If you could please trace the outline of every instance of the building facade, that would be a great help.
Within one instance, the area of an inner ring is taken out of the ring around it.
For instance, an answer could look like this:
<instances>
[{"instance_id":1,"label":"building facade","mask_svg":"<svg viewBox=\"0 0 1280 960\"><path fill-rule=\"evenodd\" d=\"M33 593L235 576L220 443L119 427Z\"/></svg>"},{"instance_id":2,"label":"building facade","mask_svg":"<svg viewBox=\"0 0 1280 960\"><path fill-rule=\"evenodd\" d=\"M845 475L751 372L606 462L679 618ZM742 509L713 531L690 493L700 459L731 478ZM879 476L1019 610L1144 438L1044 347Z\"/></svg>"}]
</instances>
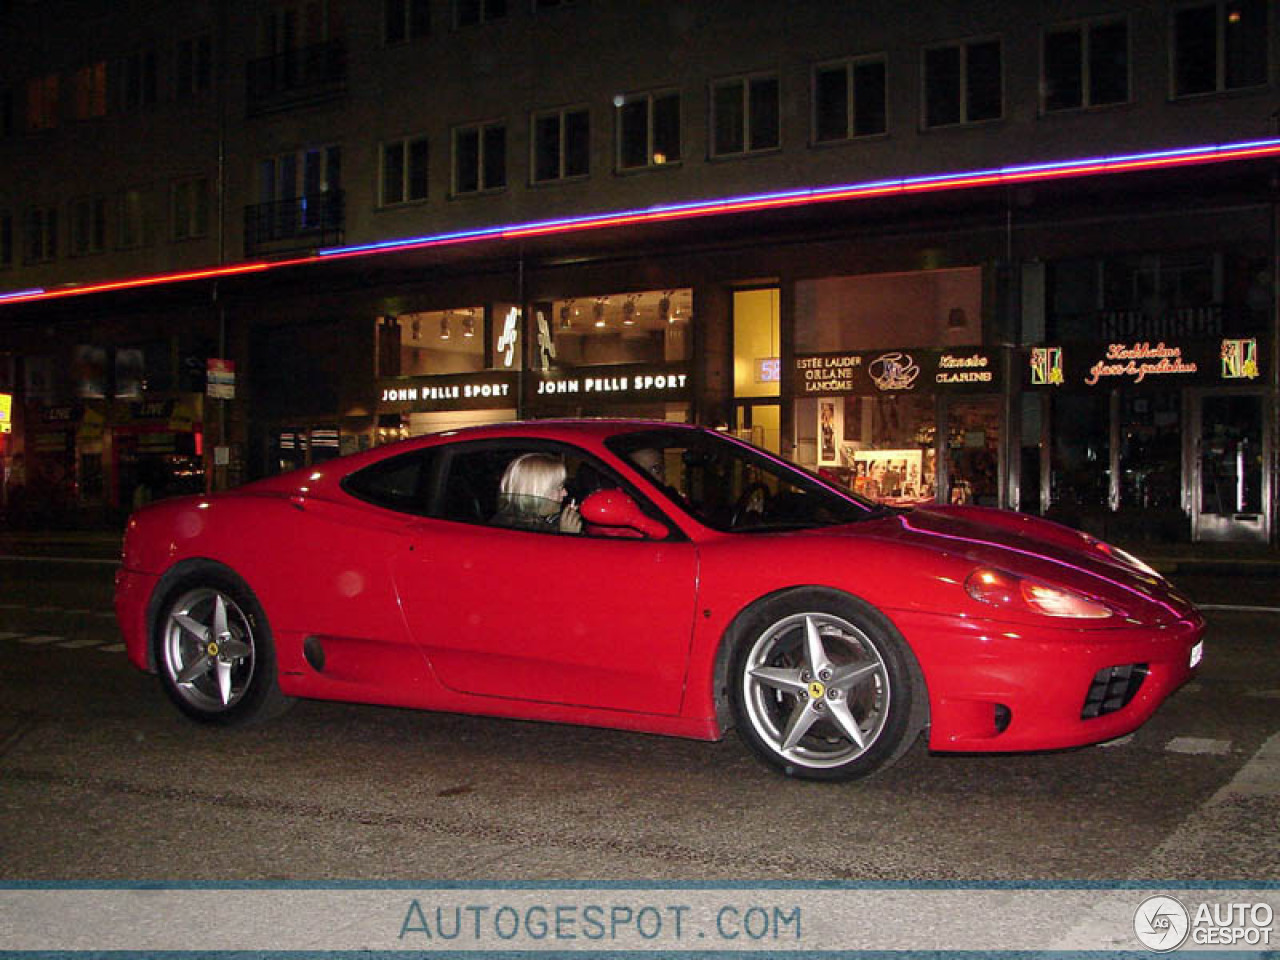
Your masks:
<instances>
[{"instance_id":1,"label":"building facade","mask_svg":"<svg viewBox=\"0 0 1280 960\"><path fill-rule=\"evenodd\" d=\"M151 496L225 486L409 435L498 420L563 416L634 416L722 425L871 496L895 503L966 502L1023 509L1123 540L1277 540L1277 277L1280 273L1280 16L1267 0L1085 0L954 4L497 0L321 0L317 2L10 1L0 5L0 387L5 514L15 523L118 514Z\"/></svg>"}]
</instances>

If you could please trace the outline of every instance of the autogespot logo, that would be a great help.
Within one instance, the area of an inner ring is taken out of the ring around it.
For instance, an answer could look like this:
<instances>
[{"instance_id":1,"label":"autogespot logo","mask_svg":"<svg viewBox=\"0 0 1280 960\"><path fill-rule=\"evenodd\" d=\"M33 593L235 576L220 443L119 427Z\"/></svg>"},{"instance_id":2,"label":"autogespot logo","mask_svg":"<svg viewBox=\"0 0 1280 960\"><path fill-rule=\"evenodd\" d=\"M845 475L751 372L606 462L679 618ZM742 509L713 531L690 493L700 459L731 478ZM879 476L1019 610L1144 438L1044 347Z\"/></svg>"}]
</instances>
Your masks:
<instances>
[{"instance_id":1,"label":"autogespot logo","mask_svg":"<svg viewBox=\"0 0 1280 960\"><path fill-rule=\"evenodd\" d=\"M1141 943L1150 950L1157 952L1169 952L1181 946L1187 938L1190 926L1190 917L1182 903L1173 897L1158 895L1147 898L1141 903L1135 913L1133 922L1134 932Z\"/></svg>"}]
</instances>

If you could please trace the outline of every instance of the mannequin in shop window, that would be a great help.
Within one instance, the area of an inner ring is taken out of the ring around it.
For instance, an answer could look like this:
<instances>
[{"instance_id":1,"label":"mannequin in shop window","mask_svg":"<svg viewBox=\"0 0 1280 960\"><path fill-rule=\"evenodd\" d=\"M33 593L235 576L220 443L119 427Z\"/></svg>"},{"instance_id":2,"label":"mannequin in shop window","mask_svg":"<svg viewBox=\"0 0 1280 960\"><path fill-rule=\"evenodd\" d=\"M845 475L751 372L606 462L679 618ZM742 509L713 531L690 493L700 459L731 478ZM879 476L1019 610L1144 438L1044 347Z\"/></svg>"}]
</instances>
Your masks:
<instances>
[{"instance_id":1,"label":"mannequin in shop window","mask_svg":"<svg viewBox=\"0 0 1280 960\"><path fill-rule=\"evenodd\" d=\"M582 520L575 502L567 498L565 463L560 457L541 453L529 453L518 457L508 464L500 483L498 499L499 509L493 520L494 525L523 529L576 534L582 532Z\"/></svg>"}]
</instances>

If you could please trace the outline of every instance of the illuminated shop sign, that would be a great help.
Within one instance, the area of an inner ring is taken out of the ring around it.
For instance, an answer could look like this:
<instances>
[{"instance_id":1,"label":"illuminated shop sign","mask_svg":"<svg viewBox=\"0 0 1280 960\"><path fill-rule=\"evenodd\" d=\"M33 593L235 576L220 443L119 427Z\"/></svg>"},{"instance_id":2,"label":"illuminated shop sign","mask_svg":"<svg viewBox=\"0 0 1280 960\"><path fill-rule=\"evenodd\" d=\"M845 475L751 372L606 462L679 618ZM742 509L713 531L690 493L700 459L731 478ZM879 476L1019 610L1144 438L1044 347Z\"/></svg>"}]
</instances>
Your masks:
<instances>
[{"instance_id":1,"label":"illuminated shop sign","mask_svg":"<svg viewBox=\"0 0 1280 960\"><path fill-rule=\"evenodd\" d=\"M379 409L406 412L419 412L461 409L510 408L516 405L517 391L517 374L503 372L390 379L378 381Z\"/></svg>"},{"instance_id":2,"label":"illuminated shop sign","mask_svg":"<svg viewBox=\"0 0 1280 960\"><path fill-rule=\"evenodd\" d=\"M804 355L795 357L796 393L802 396L833 395L871 395L939 392L990 391L1000 386L998 356L979 349L931 350L890 350Z\"/></svg>"},{"instance_id":3,"label":"illuminated shop sign","mask_svg":"<svg viewBox=\"0 0 1280 960\"><path fill-rule=\"evenodd\" d=\"M1228 338L1223 340L1175 342L1166 340L1113 342L1105 344L1073 344L1029 348L1024 368L1024 386L1031 388L1105 389L1123 387L1145 388L1182 385L1208 386L1222 383L1255 381L1261 376L1260 359L1263 355L1258 338Z\"/></svg>"},{"instance_id":4,"label":"illuminated shop sign","mask_svg":"<svg viewBox=\"0 0 1280 960\"><path fill-rule=\"evenodd\" d=\"M0 393L0 433L7 433L11 432L12 426L12 395L7 393Z\"/></svg>"},{"instance_id":5,"label":"illuminated shop sign","mask_svg":"<svg viewBox=\"0 0 1280 960\"><path fill-rule=\"evenodd\" d=\"M685 369L680 368L639 365L623 365L538 373L532 379L532 396L539 401L573 400L585 398L646 401L666 399L676 400L687 399L690 394L690 377Z\"/></svg>"}]
</instances>

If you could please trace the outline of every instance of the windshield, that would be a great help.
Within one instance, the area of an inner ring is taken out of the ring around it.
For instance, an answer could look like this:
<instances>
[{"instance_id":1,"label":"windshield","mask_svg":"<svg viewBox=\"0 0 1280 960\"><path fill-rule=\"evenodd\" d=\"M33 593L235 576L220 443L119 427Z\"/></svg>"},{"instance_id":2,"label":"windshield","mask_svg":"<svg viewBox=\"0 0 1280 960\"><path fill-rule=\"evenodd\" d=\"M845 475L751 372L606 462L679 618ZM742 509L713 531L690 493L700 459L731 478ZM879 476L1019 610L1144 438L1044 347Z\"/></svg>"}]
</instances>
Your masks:
<instances>
[{"instance_id":1,"label":"windshield","mask_svg":"<svg viewBox=\"0 0 1280 960\"><path fill-rule=\"evenodd\" d=\"M665 497L708 527L727 532L753 532L804 529L845 524L884 514L884 508L837 488L748 444L721 434L689 429L658 429L617 436L607 442L613 452L649 476Z\"/></svg>"}]
</instances>

